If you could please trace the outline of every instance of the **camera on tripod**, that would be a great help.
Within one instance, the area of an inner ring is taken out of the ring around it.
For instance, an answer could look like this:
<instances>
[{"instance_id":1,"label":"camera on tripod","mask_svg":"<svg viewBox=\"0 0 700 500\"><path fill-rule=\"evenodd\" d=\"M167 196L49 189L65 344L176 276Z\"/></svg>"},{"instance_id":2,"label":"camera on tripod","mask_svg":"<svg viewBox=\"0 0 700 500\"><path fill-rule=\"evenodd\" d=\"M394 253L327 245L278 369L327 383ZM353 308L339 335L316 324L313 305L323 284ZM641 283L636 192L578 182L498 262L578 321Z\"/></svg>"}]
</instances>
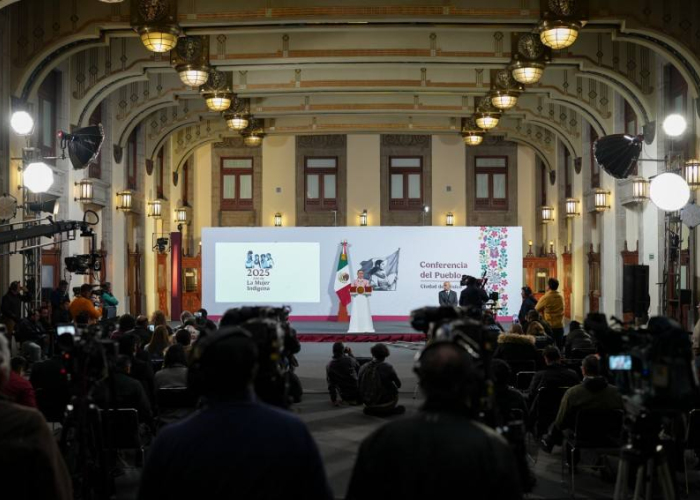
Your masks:
<instances>
[{"instance_id":1,"label":"camera on tripod","mask_svg":"<svg viewBox=\"0 0 700 500\"><path fill-rule=\"evenodd\" d=\"M94 253L89 254L84 254L66 257L64 260L65 262L66 268L69 272L80 275L86 275L92 272L99 272L101 269L101 255Z\"/></svg>"}]
</instances>

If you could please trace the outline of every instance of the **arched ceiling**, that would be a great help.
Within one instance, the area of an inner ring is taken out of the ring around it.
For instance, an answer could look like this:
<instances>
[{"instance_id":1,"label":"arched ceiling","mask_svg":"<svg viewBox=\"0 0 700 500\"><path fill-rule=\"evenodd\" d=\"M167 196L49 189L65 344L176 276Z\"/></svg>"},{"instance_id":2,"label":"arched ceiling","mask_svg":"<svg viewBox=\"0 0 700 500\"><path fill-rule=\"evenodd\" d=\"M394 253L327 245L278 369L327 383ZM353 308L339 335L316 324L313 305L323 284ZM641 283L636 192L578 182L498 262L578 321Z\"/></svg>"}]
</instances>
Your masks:
<instances>
[{"instance_id":1,"label":"arched ceiling","mask_svg":"<svg viewBox=\"0 0 700 500\"><path fill-rule=\"evenodd\" d=\"M266 120L267 133L301 133L409 131L457 134L460 118L474 112L474 99L489 92L491 69L503 68L510 62L512 33L531 31L540 16L540 0L418 1L384 5L368 1L343 2L342 8L328 2L302 1L253 0L243 4L218 0L178 0L179 22L186 34L210 36L210 64L231 74L237 94L251 99L251 112ZM114 107L118 144L122 146L129 132L140 125L147 129L149 144L160 144L183 126L204 125L208 130L200 140L223 133L221 117L207 112L197 91L183 86L165 55L149 53L129 26L129 2L107 4L92 0L22 0L18 2L3 0L0 7L7 7L13 20L12 77L16 98L32 98L44 77L55 67L68 68L71 85L71 124L84 126L97 106L109 96ZM655 57L659 54L676 66L687 81L692 97L700 95L700 3L675 0L626 2L590 0L589 21L577 41L569 50L555 52L540 84L527 87L516 109L505 113L501 126L523 142L533 141L523 127L536 127L560 138L573 153L580 153L579 123L588 123L600 136L613 130L613 90L628 101L642 125L655 120Z\"/></svg>"}]
</instances>

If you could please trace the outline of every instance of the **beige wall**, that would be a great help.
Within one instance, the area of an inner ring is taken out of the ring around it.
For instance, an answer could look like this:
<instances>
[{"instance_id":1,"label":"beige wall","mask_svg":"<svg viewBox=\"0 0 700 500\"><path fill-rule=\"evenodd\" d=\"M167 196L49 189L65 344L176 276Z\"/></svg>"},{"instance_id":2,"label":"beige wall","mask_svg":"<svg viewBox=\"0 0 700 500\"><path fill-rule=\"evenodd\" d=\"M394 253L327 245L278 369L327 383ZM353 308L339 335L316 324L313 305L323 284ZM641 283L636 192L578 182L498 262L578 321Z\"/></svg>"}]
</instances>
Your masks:
<instances>
[{"instance_id":1,"label":"beige wall","mask_svg":"<svg viewBox=\"0 0 700 500\"><path fill-rule=\"evenodd\" d=\"M518 172L519 178L524 180L518 183L518 206L517 221L518 225L522 227L523 241L523 255L527 254L528 250L527 241L536 239L537 222L536 218L537 214L536 182L527 182L526 179L537 179L536 170L536 160L535 151L531 148L526 146L518 145L517 158Z\"/></svg>"},{"instance_id":2,"label":"beige wall","mask_svg":"<svg viewBox=\"0 0 700 500\"><path fill-rule=\"evenodd\" d=\"M379 166L380 150L380 135L348 135L347 140L347 225L352 226L360 225L360 215L365 208L368 212L368 225L379 225L380 219L380 170Z\"/></svg>"},{"instance_id":3,"label":"beige wall","mask_svg":"<svg viewBox=\"0 0 700 500\"><path fill-rule=\"evenodd\" d=\"M274 215L278 212L282 213L283 226L294 226L296 222L295 203L295 136L269 136L263 142L262 197L263 195L262 226L274 226Z\"/></svg>"},{"instance_id":4,"label":"beige wall","mask_svg":"<svg viewBox=\"0 0 700 500\"><path fill-rule=\"evenodd\" d=\"M190 165L191 169L191 175L193 175L194 192L191 196L192 204L194 205L193 216L193 236L194 248L198 248L201 240L202 228L212 226L212 166L211 162L212 154L212 147L210 143L197 149L193 155L193 159Z\"/></svg>"},{"instance_id":5,"label":"beige wall","mask_svg":"<svg viewBox=\"0 0 700 500\"><path fill-rule=\"evenodd\" d=\"M467 221L466 212L466 192L464 188L466 181L466 171L464 167L466 159L465 146L460 136L454 135L447 136L435 134L432 138L432 224L439 226L446 224L446 215L449 211L455 216L454 225L465 226Z\"/></svg>"}]
</instances>

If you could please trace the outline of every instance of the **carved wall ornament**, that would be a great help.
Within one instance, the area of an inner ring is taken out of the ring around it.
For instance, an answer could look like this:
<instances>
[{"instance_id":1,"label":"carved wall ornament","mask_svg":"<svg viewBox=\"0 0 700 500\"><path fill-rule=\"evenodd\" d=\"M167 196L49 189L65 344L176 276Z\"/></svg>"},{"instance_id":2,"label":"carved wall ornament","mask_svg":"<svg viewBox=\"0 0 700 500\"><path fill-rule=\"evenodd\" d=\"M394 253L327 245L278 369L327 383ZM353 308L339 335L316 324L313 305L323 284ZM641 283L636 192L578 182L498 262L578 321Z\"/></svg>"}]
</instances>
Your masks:
<instances>
[{"instance_id":1,"label":"carved wall ornament","mask_svg":"<svg viewBox=\"0 0 700 500\"><path fill-rule=\"evenodd\" d=\"M580 157L578 157L574 159L574 170L576 174L580 174L582 169L582 158Z\"/></svg>"},{"instance_id":2,"label":"carved wall ornament","mask_svg":"<svg viewBox=\"0 0 700 500\"><path fill-rule=\"evenodd\" d=\"M147 175L151 176L153 172L154 168L154 162L150 159L146 159L145 163L146 171Z\"/></svg>"},{"instance_id":3,"label":"carved wall ornament","mask_svg":"<svg viewBox=\"0 0 700 500\"><path fill-rule=\"evenodd\" d=\"M555 170L551 170L550 169L549 174L550 185L555 185L556 181L556 172Z\"/></svg>"},{"instance_id":4,"label":"carved wall ornament","mask_svg":"<svg viewBox=\"0 0 700 500\"><path fill-rule=\"evenodd\" d=\"M113 144L113 156L116 163L121 163L123 154L123 148L117 144Z\"/></svg>"},{"instance_id":5,"label":"carved wall ornament","mask_svg":"<svg viewBox=\"0 0 700 500\"><path fill-rule=\"evenodd\" d=\"M384 146L398 146L405 147L409 146L424 147L430 147L431 135L408 135L388 134L381 136L382 144Z\"/></svg>"},{"instance_id":6,"label":"carved wall ornament","mask_svg":"<svg viewBox=\"0 0 700 500\"><path fill-rule=\"evenodd\" d=\"M345 147L347 143L346 139L347 135L335 134L331 134L327 135L305 135L297 137L297 143L299 147L310 148L336 148Z\"/></svg>"},{"instance_id":7,"label":"carved wall ornament","mask_svg":"<svg viewBox=\"0 0 700 500\"><path fill-rule=\"evenodd\" d=\"M179 177L179 175L177 171L173 171L175 172L172 172L172 177L173 185L176 186L178 185Z\"/></svg>"}]
</instances>

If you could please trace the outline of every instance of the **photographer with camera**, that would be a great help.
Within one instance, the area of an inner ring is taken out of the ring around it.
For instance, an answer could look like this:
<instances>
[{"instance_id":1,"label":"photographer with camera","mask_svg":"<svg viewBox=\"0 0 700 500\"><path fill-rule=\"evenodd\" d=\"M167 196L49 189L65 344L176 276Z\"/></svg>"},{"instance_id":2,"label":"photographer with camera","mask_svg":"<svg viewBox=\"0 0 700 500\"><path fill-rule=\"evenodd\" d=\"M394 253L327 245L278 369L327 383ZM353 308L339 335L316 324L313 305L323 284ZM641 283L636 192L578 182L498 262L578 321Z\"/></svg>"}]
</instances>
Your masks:
<instances>
[{"instance_id":1,"label":"photographer with camera","mask_svg":"<svg viewBox=\"0 0 700 500\"><path fill-rule=\"evenodd\" d=\"M466 288L460 293L459 306L468 308L471 307L480 310L482 309L484 305L489 299L488 295L481 285L481 281L471 276L468 276L464 282L466 284Z\"/></svg>"},{"instance_id":2,"label":"photographer with camera","mask_svg":"<svg viewBox=\"0 0 700 500\"><path fill-rule=\"evenodd\" d=\"M506 440L489 428L474 420L478 403L478 371L469 352L456 342L436 340L425 348L419 356L414 368L427 401L418 414L388 423L374 432L362 442L355 464L346 498L350 500L383 500L391 498L413 499L454 498L457 492L461 492L471 500L493 499L506 500L522 498L519 473L514 455Z\"/></svg>"},{"instance_id":3,"label":"photographer with camera","mask_svg":"<svg viewBox=\"0 0 700 500\"><path fill-rule=\"evenodd\" d=\"M98 306L100 303L98 298L93 293L93 285L86 283L80 287L80 295L73 299L69 307L69 310L73 319L76 320L81 313L86 313L91 323L98 321L102 318L102 308Z\"/></svg>"},{"instance_id":4,"label":"photographer with camera","mask_svg":"<svg viewBox=\"0 0 700 500\"><path fill-rule=\"evenodd\" d=\"M358 383L358 372L360 367L359 363L354 357L350 348L344 346L343 342L335 342L332 349L333 353L332 360L327 364L326 369L328 388L331 401L334 406L340 406L340 402L337 397L351 405L356 405L360 403L360 397Z\"/></svg>"}]
</instances>

